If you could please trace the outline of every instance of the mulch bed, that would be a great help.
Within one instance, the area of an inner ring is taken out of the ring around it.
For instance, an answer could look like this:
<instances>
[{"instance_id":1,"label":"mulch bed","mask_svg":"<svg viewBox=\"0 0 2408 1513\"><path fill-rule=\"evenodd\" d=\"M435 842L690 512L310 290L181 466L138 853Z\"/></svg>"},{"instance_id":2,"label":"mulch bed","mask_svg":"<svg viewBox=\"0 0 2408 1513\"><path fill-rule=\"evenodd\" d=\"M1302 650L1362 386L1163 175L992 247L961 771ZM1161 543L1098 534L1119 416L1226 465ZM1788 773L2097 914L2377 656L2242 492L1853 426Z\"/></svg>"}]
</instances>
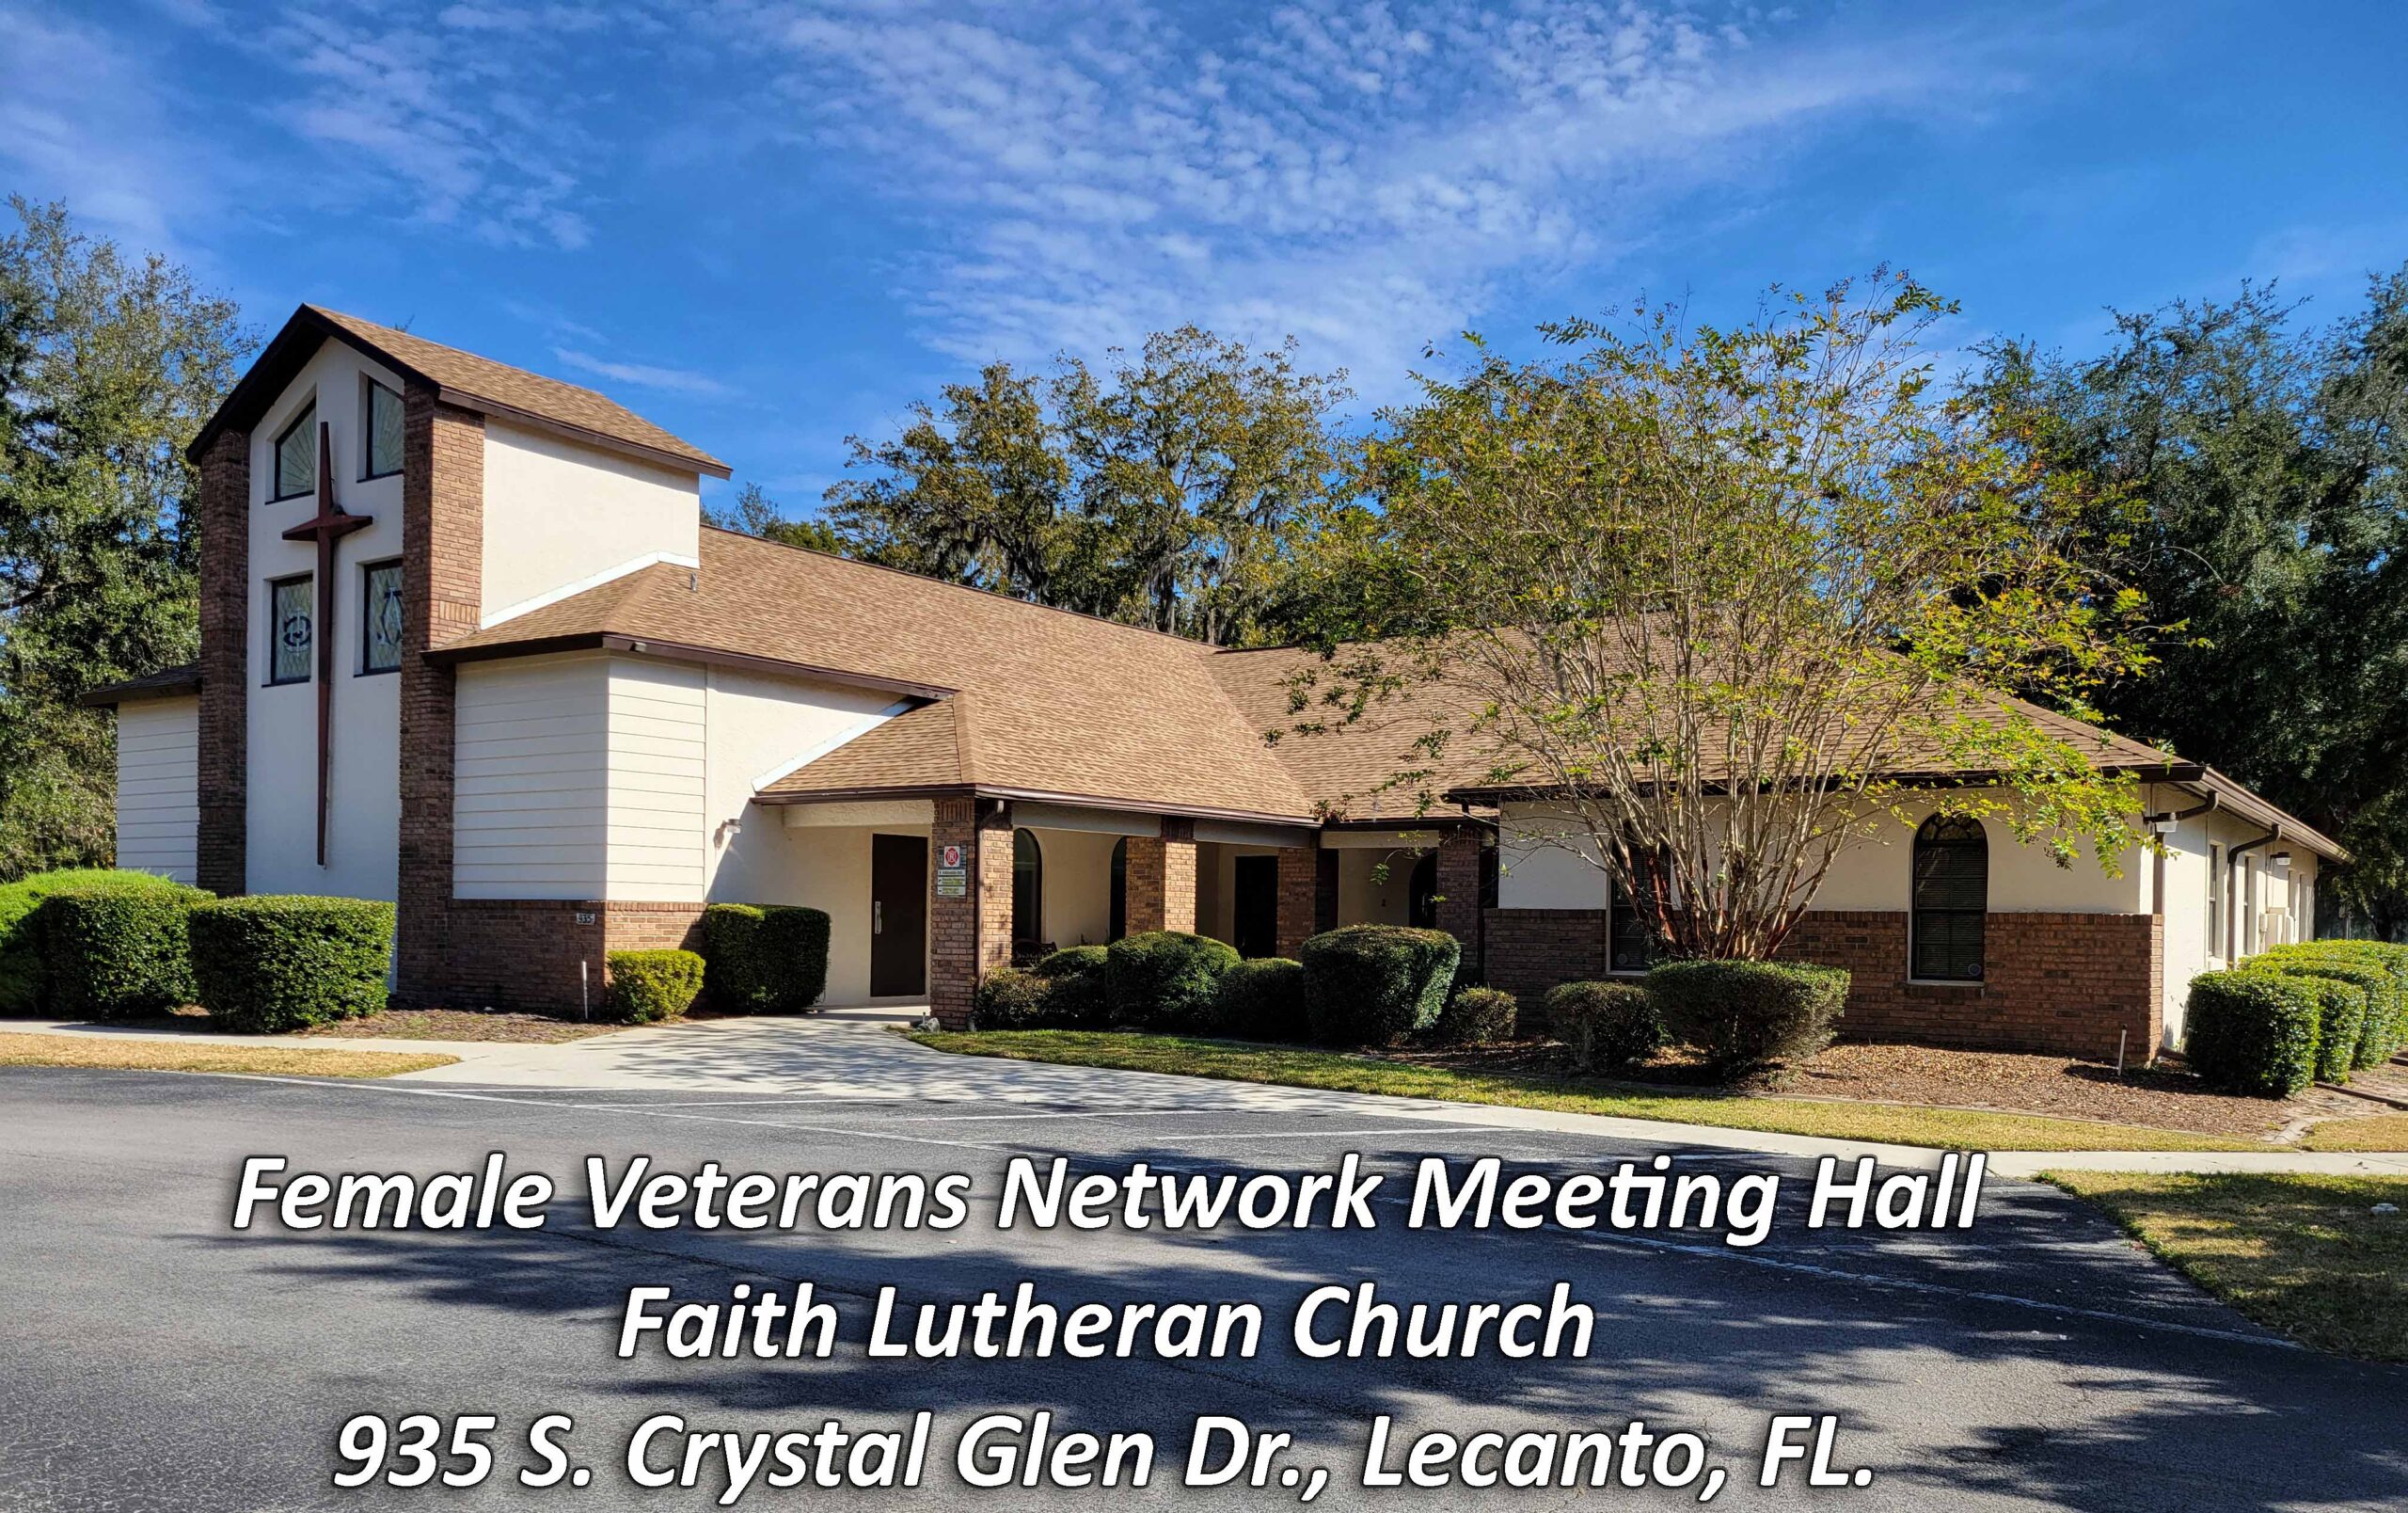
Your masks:
<instances>
[{"instance_id":1,"label":"mulch bed","mask_svg":"<svg viewBox=\"0 0 2408 1513\"><path fill-rule=\"evenodd\" d=\"M2273 1139L2289 1124L2306 1118L2363 1115L2374 1107L2349 1095L2313 1088L2291 1101L2227 1095L2208 1091L2175 1060L2151 1068L2131 1068L2119 1078L2114 1066L2061 1057L1931 1048L1898 1044L1845 1043L1833 1045L1801 1066L1780 1069L1724 1091L1793 1098L1826 1098L1986 1109L2151 1126L2242 1139ZM1523 1042L1500 1046L1390 1052L1398 1059L1462 1071L1574 1076L1563 1047L1548 1042ZM1624 1074L1624 1084L1706 1090L1714 1085L1695 1060L1676 1048Z\"/></svg>"}]
</instances>

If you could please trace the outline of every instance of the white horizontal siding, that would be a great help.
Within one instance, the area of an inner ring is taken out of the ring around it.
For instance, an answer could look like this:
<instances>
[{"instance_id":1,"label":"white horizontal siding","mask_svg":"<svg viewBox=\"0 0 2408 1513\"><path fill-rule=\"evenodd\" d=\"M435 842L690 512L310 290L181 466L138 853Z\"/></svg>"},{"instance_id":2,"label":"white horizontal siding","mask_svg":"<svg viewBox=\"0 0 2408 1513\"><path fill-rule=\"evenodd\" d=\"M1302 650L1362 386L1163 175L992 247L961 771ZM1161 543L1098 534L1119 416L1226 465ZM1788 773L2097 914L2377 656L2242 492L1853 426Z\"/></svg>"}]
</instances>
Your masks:
<instances>
[{"instance_id":1,"label":"white horizontal siding","mask_svg":"<svg viewBox=\"0 0 2408 1513\"><path fill-rule=\"evenodd\" d=\"M455 708L454 895L463 898L594 900L607 897L609 795L609 662L600 657L572 657L468 664L459 669Z\"/></svg>"},{"instance_id":2,"label":"white horizontal siding","mask_svg":"<svg viewBox=\"0 0 2408 1513\"><path fill-rule=\"evenodd\" d=\"M610 663L607 735L608 799L606 884L608 898L648 901L698 901L705 898L707 760L706 680L703 668L618 658Z\"/></svg>"},{"instance_id":3,"label":"white horizontal siding","mask_svg":"<svg viewBox=\"0 0 2408 1513\"><path fill-rule=\"evenodd\" d=\"M121 868L161 873L180 883L193 884L197 873L198 698L133 701L119 707L116 828L117 865Z\"/></svg>"}]
</instances>

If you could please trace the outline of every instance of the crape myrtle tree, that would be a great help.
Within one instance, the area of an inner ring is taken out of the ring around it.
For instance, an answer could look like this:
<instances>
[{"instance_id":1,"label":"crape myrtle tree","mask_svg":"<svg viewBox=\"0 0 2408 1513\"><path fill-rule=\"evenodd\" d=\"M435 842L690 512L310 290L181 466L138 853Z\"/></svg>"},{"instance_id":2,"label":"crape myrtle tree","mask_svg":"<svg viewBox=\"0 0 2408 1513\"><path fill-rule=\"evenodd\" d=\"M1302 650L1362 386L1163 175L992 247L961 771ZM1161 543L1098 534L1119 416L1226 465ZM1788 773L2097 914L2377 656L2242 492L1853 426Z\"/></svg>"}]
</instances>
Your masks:
<instances>
[{"instance_id":1,"label":"crape myrtle tree","mask_svg":"<svg viewBox=\"0 0 2408 1513\"><path fill-rule=\"evenodd\" d=\"M976 382L944 386L939 404L917 404L900 433L883 439L849 438L851 477L826 491L827 518L852 556L1220 645L1252 644L1273 634L1290 605L1291 545L1297 523L1341 473L1332 417L1349 396L1341 375L1300 371L1291 342L1263 353L1189 326L1149 337L1134 356L1117 352L1104 371L1064 357L1046 374L1022 373L1001 361L985 367Z\"/></svg>"},{"instance_id":2,"label":"crape myrtle tree","mask_svg":"<svg viewBox=\"0 0 2408 1513\"><path fill-rule=\"evenodd\" d=\"M1526 839L1579 854L1649 909L1660 947L1685 957L1762 958L1778 951L1847 843L1926 807L1991 817L2071 866L2086 852L2107 869L2141 837L2134 780L2096 771L2090 754L1991 691L2014 687L2077 713L2097 680L2144 664L2138 600L2081 565L2073 537L2099 528L2099 502L2070 474L2040 466L2034 436L1989 406L1937 394L1922 339L1949 308L1907 278L1885 271L1813 295L1776 289L1745 326L1688 326L1677 309L1640 309L1614 327L1582 320L1541 327L1555 358L1516 364L1474 342L1469 369L1391 416L1363 455L1364 501L1323 512L1307 559L1323 655L1293 679L1287 740L1309 740L1391 699L1434 710L1392 781L1430 803L1455 785L1544 797ZM1916 784L1912 774L1971 770L1996 775L1987 787Z\"/></svg>"}]
</instances>

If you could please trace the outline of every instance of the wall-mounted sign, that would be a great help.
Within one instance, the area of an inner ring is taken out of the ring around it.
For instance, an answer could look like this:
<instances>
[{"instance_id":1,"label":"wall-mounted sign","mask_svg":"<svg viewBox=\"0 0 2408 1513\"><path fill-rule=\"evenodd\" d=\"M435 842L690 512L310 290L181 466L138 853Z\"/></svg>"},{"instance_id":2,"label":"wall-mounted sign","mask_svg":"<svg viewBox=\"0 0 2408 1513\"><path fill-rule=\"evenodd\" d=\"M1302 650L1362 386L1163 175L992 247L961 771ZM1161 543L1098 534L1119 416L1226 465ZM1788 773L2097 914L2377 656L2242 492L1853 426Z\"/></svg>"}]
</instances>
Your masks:
<instances>
[{"instance_id":1,"label":"wall-mounted sign","mask_svg":"<svg viewBox=\"0 0 2408 1513\"><path fill-rule=\"evenodd\" d=\"M938 865L941 869L961 869L965 867L964 848L958 844L948 844L941 847Z\"/></svg>"},{"instance_id":2,"label":"wall-mounted sign","mask_svg":"<svg viewBox=\"0 0 2408 1513\"><path fill-rule=\"evenodd\" d=\"M935 872L935 896L942 899L957 899L967 898L967 868L959 866L940 866ZM958 847L947 849L958 851Z\"/></svg>"}]
</instances>

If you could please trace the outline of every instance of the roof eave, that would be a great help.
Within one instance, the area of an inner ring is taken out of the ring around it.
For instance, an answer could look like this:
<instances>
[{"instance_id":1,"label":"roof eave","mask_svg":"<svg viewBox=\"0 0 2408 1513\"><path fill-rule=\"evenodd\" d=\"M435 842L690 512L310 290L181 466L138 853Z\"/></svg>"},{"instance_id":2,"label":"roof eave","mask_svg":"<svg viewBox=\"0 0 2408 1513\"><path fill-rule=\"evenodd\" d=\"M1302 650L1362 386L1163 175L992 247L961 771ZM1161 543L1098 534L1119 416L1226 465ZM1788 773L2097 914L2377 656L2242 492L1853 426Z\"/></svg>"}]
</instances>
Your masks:
<instances>
[{"instance_id":1,"label":"roof eave","mask_svg":"<svg viewBox=\"0 0 2408 1513\"><path fill-rule=\"evenodd\" d=\"M459 644L430 649L425 660L440 666L577 651L603 651L664 659L824 682L932 700L952 697L955 689L747 653L609 631L587 631L491 643Z\"/></svg>"},{"instance_id":2,"label":"roof eave","mask_svg":"<svg viewBox=\"0 0 2408 1513\"><path fill-rule=\"evenodd\" d=\"M919 798L967 797L1059 804L1129 813L1318 829L1322 822L1310 816L1196 805L987 784L862 785L834 788L784 791L769 788L756 791L752 802L768 807Z\"/></svg>"},{"instance_id":3,"label":"roof eave","mask_svg":"<svg viewBox=\"0 0 2408 1513\"><path fill-rule=\"evenodd\" d=\"M122 704L148 700L195 696L201 691L201 677L196 669L189 677L166 680L157 677L128 680L93 689L79 696L75 703L82 708L115 708Z\"/></svg>"},{"instance_id":4,"label":"roof eave","mask_svg":"<svg viewBox=\"0 0 2408 1513\"><path fill-rule=\"evenodd\" d=\"M337 340L405 377L436 389L442 403L538 427L595 446L672 468L725 479L732 475L727 464L698 450L689 454L653 447L543 416L466 390L441 385L421 370L305 304L299 306L186 447L187 459L198 463L219 433L238 422L246 427L262 414L326 340Z\"/></svg>"}]
</instances>

